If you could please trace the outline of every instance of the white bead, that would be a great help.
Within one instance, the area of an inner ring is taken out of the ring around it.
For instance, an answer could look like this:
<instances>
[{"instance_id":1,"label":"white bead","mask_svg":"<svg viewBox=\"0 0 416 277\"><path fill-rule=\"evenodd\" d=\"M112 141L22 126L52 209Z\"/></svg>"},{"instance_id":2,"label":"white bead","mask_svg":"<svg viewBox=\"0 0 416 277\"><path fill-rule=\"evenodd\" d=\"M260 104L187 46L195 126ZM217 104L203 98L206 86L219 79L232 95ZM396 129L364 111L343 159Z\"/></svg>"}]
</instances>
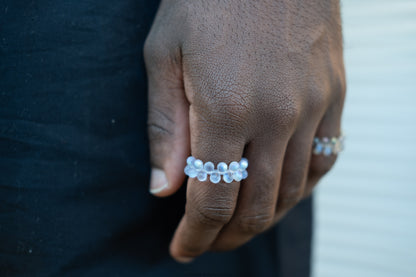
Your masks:
<instances>
[{"instance_id":1,"label":"white bead","mask_svg":"<svg viewBox=\"0 0 416 277\"><path fill-rule=\"evenodd\" d=\"M340 140L337 140L334 145L333 148L334 155L335 154L339 154L337 153L341 152L342 149L341 142Z\"/></svg>"},{"instance_id":2,"label":"white bead","mask_svg":"<svg viewBox=\"0 0 416 277\"><path fill-rule=\"evenodd\" d=\"M194 159L193 165L196 169L201 170L203 167L203 162L201 160L197 159L195 161Z\"/></svg>"},{"instance_id":3,"label":"white bead","mask_svg":"<svg viewBox=\"0 0 416 277\"><path fill-rule=\"evenodd\" d=\"M210 181L213 183L219 183L221 179L221 175L219 173L215 172L211 174L210 177Z\"/></svg>"},{"instance_id":4,"label":"white bead","mask_svg":"<svg viewBox=\"0 0 416 277\"><path fill-rule=\"evenodd\" d=\"M226 172L228 168L227 164L223 162L220 162L217 166L218 172L221 174L227 173Z\"/></svg>"},{"instance_id":5,"label":"white bead","mask_svg":"<svg viewBox=\"0 0 416 277\"><path fill-rule=\"evenodd\" d=\"M207 173L203 172L205 171L200 171L199 173L198 171L197 178L198 180L202 182L207 180Z\"/></svg>"},{"instance_id":6,"label":"white bead","mask_svg":"<svg viewBox=\"0 0 416 277\"><path fill-rule=\"evenodd\" d=\"M191 167L190 166L188 171L187 169L187 173L185 172L190 178L195 178L197 176L198 172L195 168Z\"/></svg>"},{"instance_id":7,"label":"white bead","mask_svg":"<svg viewBox=\"0 0 416 277\"><path fill-rule=\"evenodd\" d=\"M239 166L241 170L245 170L248 166L248 160L246 158L242 158L239 163Z\"/></svg>"},{"instance_id":8,"label":"white bead","mask_svg":"<svg viewBox=\"0 0 416 277\"><path fill-rule=\"evenodd\" d=\"M248 173L247 170L244 170L242 173L242 179L246 179L248 177Z\"/></svg>"},{"instance_id":9,"label":"white bead","mask_svg":"<svg viewBox=\"0 0 416 277\"><path fill-rule=\"evenodd\" d=\"M325 145L324 149L323 150L323 154L326 156L330 156L332 153L332 147L329 145Z\"/></svg>"},{"instance_id":10,"label":"white bead","mask_svg":"<svg viewBox=\"0 0 416 277\"><path fill-rule=\"evenodd\" d=\"M232 173L227 172L227 173L224 174L223 177L224 182L229 183L230 183L234 180L233 179Z\"/></svg>"},{"instance_id":11,"label":"white bead","mask_svg":"<svg viewBox=\"0 0 416 277\"><path fill-rule=\"evenodd\" d=\"M195 160L196 159L192 156L188 157L186 161L188 165L192 165Z\"/></svg>"},{"instance_id":12,"label":"white bead","mask_svg":"<svg viewBox=\"0 0 416 277\"><path fill-rule=\"evenodd\" d=\"M204 167L205 171L209 174L213 172L215 168L213 163L211 162L206 162L204 165Z\"/></svg>"},{"instance_id":13,"label":"white bead","mask_svg":"<svg viewBox=\"0 0 416 277\"><path fill-rule=\"evenodd\" d=\"M323 150L323 146L322 143L318 142L318 144L317 142L314 148L313 153L317 155L321 154Z\"/></svg>"},{"instance_id":14,"label":"white bead","mask_svg":"<svg viewBox=\"0 0 416 277\"><path fill-rule=\"evenodd\" d=\"M235 172L239 169L239 165L240 166L238 162L233 161L232 163L231 161L229 168L231 172Z\"/></svg>"},{"instance_id":15,"label":"white bead","mask_svg":"<svg viewBox=\"0 0 416 277\"><path fill-rule=\"evenodd\" d=\"M240 182L243 178L242 172L239 170L235 172L232 174L234 180L238 182Z\"/></svg>"},{"instance_id":16,"label":"white bead","mask_svg":"<svg viewBox=\"0 0 416 277\"><path fill-rule=\"evenodd\" d=\"M187 165L184 170L184 172L187 176L188 175L191 168L189 165Z\"/></svg>"}]
</instances>

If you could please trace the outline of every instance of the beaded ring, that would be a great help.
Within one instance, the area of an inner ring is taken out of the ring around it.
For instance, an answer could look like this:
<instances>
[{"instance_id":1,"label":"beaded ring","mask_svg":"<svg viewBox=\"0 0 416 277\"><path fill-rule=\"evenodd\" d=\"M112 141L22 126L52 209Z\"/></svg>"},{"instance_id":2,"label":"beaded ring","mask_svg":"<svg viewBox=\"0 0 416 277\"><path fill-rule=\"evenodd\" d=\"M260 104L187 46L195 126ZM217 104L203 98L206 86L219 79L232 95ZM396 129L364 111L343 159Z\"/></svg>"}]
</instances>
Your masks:
<instances>
[{"instance_id":1,"label":"beaded ring","mask_svg":"<svg viewBox=\"0 0 416 277\"><path fill-rule=\"evenodd\" d=\"M192 156L187 158L187 164L184 170L185 174L191 178L196 178L201 182L205 181L209 178L212 183L219 183L222 177L224 182L229 183L234 181L238 182L242 180L247 178L248 174L247 169L248 165L248 161L246 158L242 158L239 162L233 161L228 165L224 162L218 163L216 169L214 163L210 162L203 163L201 160L197 159Z\"/></svg>"},{"instance_id":2,"label":"beaded ring","mask_svg":"<svg viewBox=\"0 0 416 277\"><path fill-rule=\"evenodd\" d=\"M336 155L341 152L344 148L344 143L345 139L344 135L339 136L341 137L334 137L330 138L326 137L320 138L315 137L313 143L313 154L318 155L322 154L325 156Z\"/></svg>"}]
</instances>

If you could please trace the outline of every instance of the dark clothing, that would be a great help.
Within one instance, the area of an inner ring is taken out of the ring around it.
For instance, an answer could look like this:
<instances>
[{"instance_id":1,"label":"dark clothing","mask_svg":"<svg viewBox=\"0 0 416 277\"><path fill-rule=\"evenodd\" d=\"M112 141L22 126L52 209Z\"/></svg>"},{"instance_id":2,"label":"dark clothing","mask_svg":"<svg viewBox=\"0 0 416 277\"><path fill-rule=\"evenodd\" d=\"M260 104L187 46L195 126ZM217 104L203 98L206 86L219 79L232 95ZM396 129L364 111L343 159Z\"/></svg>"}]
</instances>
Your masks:
<instances>
[{"instance_id":1,"label":"dark clothing","mask_svg":"<svg viewBox=\"0 0 416 277\"><path fill-rule=\"evenodd\" d=\"M142 48L157 8L159 1L143 0L127 0L119 1L97 0L71 1L48 0L28 1L0 0L0 276L58 276L121 276L276 276L285 277L308 276L310 255L311 225L311 200L304 201L279 225L234 252L205 254L190 265L178 265L168 255L168 244L184 209L184 188L168 199L157 199L148 193L149 173L149 157L146 131L147 87L142 55Z\"/></svg>"}]
</instances>

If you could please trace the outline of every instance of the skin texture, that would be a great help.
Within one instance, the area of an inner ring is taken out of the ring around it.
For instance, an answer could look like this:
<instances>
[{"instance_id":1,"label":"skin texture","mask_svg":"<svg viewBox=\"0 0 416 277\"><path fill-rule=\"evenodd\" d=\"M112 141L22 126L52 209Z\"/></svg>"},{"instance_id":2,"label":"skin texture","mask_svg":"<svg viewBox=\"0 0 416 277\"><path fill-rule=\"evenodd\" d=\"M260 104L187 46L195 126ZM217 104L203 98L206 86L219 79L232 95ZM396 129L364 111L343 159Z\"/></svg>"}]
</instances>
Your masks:
<instances>
[{"instance_id":1,"label":"skin texture","mask_svg":"<svg viewBox=\"0 0 416 277\"><path fill-rule=\"evenodd\" d=\"M195 178L188 180L186 211L172 239L170 253L176 261L187 262L207 251L227 251L240 246L276 223L303 198L309 195L318 181L332 167L336 157L312 156L313 137L336 136L340 135L340 123L345 94L345 82L339 2L327 0L263 0L259 1L245 0L164 0L161 5L145 45L144 53L149 81L149 129L152 169L151 192L160 197L172 195L182 184L185 177L183 170L186 158L191 154L202 161L225 162L238 161L243 156L249 159L249 177L242 182L220 183L200 182Z\"/></svg>"}]
</instances>

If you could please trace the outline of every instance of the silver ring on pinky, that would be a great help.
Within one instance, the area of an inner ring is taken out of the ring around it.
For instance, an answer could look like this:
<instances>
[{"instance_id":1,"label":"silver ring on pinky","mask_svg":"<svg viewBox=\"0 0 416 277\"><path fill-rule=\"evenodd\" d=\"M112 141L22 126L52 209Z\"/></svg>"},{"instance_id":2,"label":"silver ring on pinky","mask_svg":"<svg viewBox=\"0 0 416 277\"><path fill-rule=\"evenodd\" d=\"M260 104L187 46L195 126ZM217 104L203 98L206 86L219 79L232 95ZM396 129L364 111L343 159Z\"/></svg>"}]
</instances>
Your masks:
<instances>
[{"instance_id":1,"label":"silver ring on pinky","mask_svg":"<svg viewBox=\"0 0 416 277\"><path fill-rule=\"evenodd\" d=\"M342 151L344 150L345 135L341 134L342 135L338 137L334 137L330 138L326 137L321 138L315 137L313 143L313 154L318 155L322 155L327 156L336 155Z\"/></svg>"},{"instance_id":2,"label":"silver ring on pinky","mask_svg":"<svg viewBox=\"0 0 416 277\"><path fill-rule=\"evenodd\" d=\"M222 177L224 182L229 183L234 181L238 182L247 178L248 176L247 168L248 166L248 161L246 158L242 158L239 162L235 161L231 162L228 166L225 162L219 162L215 168L214 163L210 162L203 163L201 160L197 159L192 156L189 156L186 161L187 164L184 170L185 174L191 178L196 178L201 182L205 181L209 179L213 183L219 183Z\"/></svg>"}]
</instances>

